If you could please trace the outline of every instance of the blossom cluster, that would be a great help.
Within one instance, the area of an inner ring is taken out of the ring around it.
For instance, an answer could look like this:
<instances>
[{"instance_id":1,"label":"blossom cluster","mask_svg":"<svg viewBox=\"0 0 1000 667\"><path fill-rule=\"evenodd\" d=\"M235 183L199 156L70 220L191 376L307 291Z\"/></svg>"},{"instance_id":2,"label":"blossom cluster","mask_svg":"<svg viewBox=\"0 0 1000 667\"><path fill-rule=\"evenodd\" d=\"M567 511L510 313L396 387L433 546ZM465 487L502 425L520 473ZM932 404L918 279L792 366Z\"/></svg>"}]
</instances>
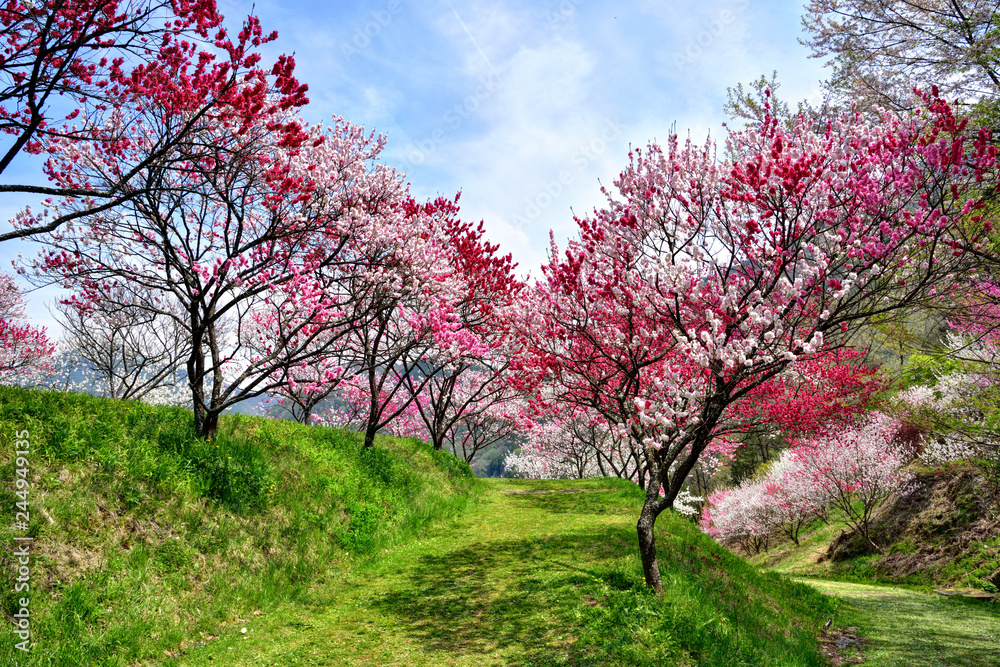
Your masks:
<instances>
[{"instance_id":1,"label":"blossom cluster","mask_svg":"<svg viewBox=\"0 0 1000 667\"><path fill-rule=\"evenodd\" d=\"M782 533L797 544L800 529L813 519L826 520L832 508L839 510L846 523L869 539L868 531L873 514L908 477L904 468L913 455L899 436L901 422L883 413L875 412L846 430L803 439L768 466L759 477L741 486L716 492L710 496L700 521L704 531L725 543L735 543L751 553L767 549L773 537Z\"/></svg>"}]
</instances>

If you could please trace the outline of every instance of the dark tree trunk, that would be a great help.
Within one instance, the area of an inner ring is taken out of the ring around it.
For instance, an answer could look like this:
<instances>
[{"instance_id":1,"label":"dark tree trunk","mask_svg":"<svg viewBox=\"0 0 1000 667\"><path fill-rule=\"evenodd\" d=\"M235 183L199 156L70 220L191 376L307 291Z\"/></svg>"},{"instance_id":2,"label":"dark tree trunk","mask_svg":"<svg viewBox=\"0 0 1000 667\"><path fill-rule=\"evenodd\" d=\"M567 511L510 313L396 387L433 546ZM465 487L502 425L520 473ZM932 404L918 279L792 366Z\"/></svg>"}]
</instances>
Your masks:
<instances>
[{"instance_id":1,"label":"dark tree trunk","mask_svg":"<svg viewBox=\"0 0 1000 667\"><path fill-rule=\"evenodd\" d=\"M364 449L369 449L373 448L375 436L378 430L374 422L369 421L366 427L364 443Z\"/></svg>"},{"instance_id":2,"label":"dark tree trunk","mask_svg":"<svg viewBox=\"0 0 1000 667\"><path fill-rule=\"evenodd\" d=\"M200 436L207 440L215 440L220 414L213 412L207 412L203 417L200 425L196 424L197 429Z\"/></svg>"},{"instance_id":3,"label":"dark tree trunk","mask_svg":"<svg viewBox=\"0 0 1000 667\"><path fill-rule=\"evenodd\" d=\"M442 451L445 438L445 434L436 430L430 432L432 440L432 445L435 451Z\"/></svg>"},{"instance_id":4,"label":"dark tree trunk","mask_svg":"<svg viewBox=\"0 0 1000 667\"><path fill-rule=\"evenodd\" d=\"M637 525L639 548L646 583L659 595L663 593L660 572L658 567L655 537L655 523L658 516L664 509L665 504L659 497L659 484L649 483L646 488L646 496Z\"/></svg>"}]
</instances>

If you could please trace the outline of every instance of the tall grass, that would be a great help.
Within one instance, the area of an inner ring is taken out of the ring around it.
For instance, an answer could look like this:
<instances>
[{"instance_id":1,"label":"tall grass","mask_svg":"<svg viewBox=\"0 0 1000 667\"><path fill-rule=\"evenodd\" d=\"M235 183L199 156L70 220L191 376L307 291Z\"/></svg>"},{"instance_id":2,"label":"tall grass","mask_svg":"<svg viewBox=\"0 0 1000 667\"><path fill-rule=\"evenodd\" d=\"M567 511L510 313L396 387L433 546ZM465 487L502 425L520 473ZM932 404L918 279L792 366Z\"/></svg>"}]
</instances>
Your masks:
<instances>
[{"instance_id":1,"label":"tall grass","mask_svg":"<svg viewBox=\"0 0 1000 667\"><path fill-rule=\"evenodd\" d=\"M209 443L195 437L190 411L77 395L0 387L0 511L10 518L0 520L0 606L5 622L0 631L0 664L39 665L130 665L212 636L243 618L305 595L311 586L335 576L355 558L417 533L430 522L460 512L479 487L464 464L415 440L379 439L374 449L365 451L359 434L239 415L224 418L217 439ZM27 656L16 649L10 621L22 593L15 593L13 549L15 501L15 431L30 431L30 534L36 537L30 583L32 650Z\"/></svg>"},{"instance_id":2,"label":"tall grass","mask_svg":"<svg viewBox=\"0 0 1000 667\"><path fill-rule=\"evenodd\" d=\"M664 591L659 597L644 583L641 562L635 548L634 528L628 526L614 542L628 546L618 558L598 570L598 592L593 596L601 603L587 609L580 644L592 646L590 653L597 661L612 660L614 664L643 665L691 665L729 667L818 666L826 664L817 644L816 635L825 621L836 617L838 602L776 573L765 572L718 545L679 514L666 511L657 521L657 550ZM641 503L641 497L632 489L633 503Z\"/></svg>"}]
</instances>

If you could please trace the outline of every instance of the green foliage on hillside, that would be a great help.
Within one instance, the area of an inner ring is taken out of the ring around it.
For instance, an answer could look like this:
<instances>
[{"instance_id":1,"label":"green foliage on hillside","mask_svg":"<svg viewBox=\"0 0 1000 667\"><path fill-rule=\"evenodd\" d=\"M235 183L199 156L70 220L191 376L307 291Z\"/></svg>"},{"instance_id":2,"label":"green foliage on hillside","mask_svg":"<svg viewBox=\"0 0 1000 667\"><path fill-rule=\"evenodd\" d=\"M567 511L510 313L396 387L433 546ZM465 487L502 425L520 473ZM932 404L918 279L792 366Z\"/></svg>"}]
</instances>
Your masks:
<instances>
[{"instance_id":1,"label":"green foliage on hillside","mask_svg":"<svg viewBox=\"0 0 1000 667\"><path fill-rule=\"evenodd\" d=\"M0 603L5 624L0 633L0 664L131 665L198 636L209 638L227 624L296 597L361 557L417 533L434 520L458 514L481 487L464 463L419 441L382 438L367 452L358 433L237 415L223 419L218 438L210 443L195 437L190 411L92 397L0 387L0 509L8 518L0 522ZM31 559L30 620L35 649L27 656L13 648L17 640L9 623L23 593L15 593L14 535L36 538ZM29 431L29 531L14 530L16 492L15 432Z\"/></svg>"}]
</instances>

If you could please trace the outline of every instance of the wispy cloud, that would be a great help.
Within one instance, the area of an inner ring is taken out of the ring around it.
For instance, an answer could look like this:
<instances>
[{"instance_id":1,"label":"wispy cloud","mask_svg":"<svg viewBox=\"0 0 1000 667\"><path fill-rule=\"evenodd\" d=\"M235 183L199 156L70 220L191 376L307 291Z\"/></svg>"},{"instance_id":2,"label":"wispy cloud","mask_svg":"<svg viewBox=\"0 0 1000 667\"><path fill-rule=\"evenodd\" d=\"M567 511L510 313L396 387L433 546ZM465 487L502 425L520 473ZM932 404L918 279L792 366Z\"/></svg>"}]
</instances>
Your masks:
<instances>
[{"instance_id":1,"label":"wispy cloud","mask_svg":"<svg viewBox=\"0 0 1000 667\"><path fill-rule=\"evenodd\" d=\"M278 29L280 36L265 55L295 52L299 77L309 84L311 104L303 113L311 122L323 122L336 114L389 135L384 161L403 170L419 196L451 195L461 189L463 214L472 219L484 218L489 236L515 255L523 270L535 270L545 260L550 228L560 244L576 231L572 213L584 214L605 202L599 184L609 186L626 163L628 147L666 138L672 126L700 141L708 133L721 138L726 88L778 70L784 99L794 100L817 95L821 66L798 44L800 3L792 0L705 0L694 2L654 0L620 3L603 0L378 0L362 3L329 3L318 0L257 0L255 11L267 29ZM231 27L254 6L252 0L220 0ZM20 243L0 248L0 259L33 251Z\"/></svg>"}]
</instances>

